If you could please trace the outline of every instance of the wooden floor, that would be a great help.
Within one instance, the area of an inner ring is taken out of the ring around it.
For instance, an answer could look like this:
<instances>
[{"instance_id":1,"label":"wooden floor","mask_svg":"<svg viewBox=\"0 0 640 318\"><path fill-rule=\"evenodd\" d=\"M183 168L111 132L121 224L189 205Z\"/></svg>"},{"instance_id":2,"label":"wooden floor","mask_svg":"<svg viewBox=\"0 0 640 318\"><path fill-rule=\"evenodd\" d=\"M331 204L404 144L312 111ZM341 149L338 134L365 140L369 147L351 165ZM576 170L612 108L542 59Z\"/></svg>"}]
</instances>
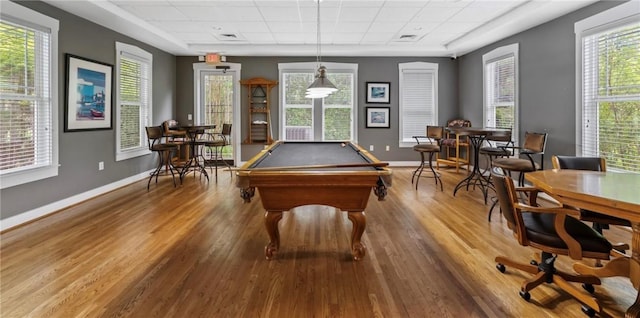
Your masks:
<instances>
[{"instance_id":1,"label":"wooden floor","mask_svg":"<svg viewBox=\"0 0 640 318\"><path fill-rule=\"evenodd\" d=\"M519 246L498 213L490 223L479 191L461 191L453 198L451 189L465 174L443 170L444 192L437 191L432 179L423 178L417 191L411 185L411 168L396 168L387 200L380 202L372 194L367 209L367 226L363 239L368 252L362 261L352 262L349 250L350 223L345 213L324 206L306 206L287 212L280 223L281 247L274 260L265 261L263 249L268 239L263 223L263 212L258 193L252 203L244 204L228 173L221 173L219 181L208 182L190 176L176 189L166 177L147 192L145 179L26 225L1 234L0 317L365 317L583 317L579 303L552 285L541 286L531 292L532 302L525 302L517 293L527 274L508 269L504 275L495 269L494 257L501 254L527 262L532 258L535 249ZM606 311L603 316L620 317L635 298L636 292L626 278L607 278L595 290ZM630 242L630 231L615 227L606 233L612 240ZM561 257L557 266L568 270L571 261Z\"/></svg>"}]
</instances>

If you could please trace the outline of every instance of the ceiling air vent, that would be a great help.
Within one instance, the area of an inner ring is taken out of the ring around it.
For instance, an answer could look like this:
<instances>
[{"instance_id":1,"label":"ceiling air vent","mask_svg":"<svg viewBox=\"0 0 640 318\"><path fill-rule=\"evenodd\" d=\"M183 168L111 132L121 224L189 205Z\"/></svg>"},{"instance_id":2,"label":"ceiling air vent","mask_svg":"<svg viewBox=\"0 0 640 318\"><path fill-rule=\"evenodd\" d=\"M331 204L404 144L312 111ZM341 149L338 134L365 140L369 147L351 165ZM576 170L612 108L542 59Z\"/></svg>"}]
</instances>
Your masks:
<instances>
[{"instance_id":1,"label":"ceiling air vent","mask_svg":"<svg viewBox=\"0 0 640 318\"><path fill-rule=\"evenodd\" d=\"M397 37L395 37L391 40L394 42L413 42L417 41L420 37L418 35L414 34L402 34Z\"/></svg>"},{"instance_id":2,"label":"ceiling air vent","mask_svg":"<svg viewBox=\"0 0 640 318\"><path fill-rule=\"evenodd\" d=\"M223 41L230 41L235 42L242 41L246 41L246 39L240 35L235 33L216 33L215 36L218 40Z\"/></svg>"}]
</instances>

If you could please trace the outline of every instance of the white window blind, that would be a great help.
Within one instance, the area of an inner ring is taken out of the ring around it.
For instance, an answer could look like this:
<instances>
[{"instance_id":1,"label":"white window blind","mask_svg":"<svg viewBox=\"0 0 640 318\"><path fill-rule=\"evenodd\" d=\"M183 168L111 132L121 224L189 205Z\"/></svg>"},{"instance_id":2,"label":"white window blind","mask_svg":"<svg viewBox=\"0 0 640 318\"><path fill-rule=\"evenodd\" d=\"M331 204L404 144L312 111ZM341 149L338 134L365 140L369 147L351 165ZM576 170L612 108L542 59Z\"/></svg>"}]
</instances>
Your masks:
<instances>
[{"instance_id":1,"label":"white window blind","mask_svg":"<svg viewBox=\"0 0 640 318\"><path fill-rule=\"evenodd\" d=\"M407 63L405 64L400 64L400 103L399 107L400 125L400 147L406 147L415 144L415 140L412 136L422 136L426 134L426 125L437 125L437 64L427 63Z\"/></svg>"},{"instance_id":2,"label":"white window blind","mask_svg":"<svg viewBox=\"0 0 640 318\"><path fill-rule=\"evenodd\" d=\"M582 136L582 156L605 156L608 168L640 172L640 23L636 22L599 30L592 34L583 34L581 41L582 63L582 94L582 116L581 120Z\"/></svg>"},{"instance_id":3,"label":"white window blind","mask_svg":"<svg viewBox=\"0 0 640 318\"><path fill-rule=\"evenodd\" d=\"M486 123L487 127L508 128L512 128L514 124L515 88L515 59L513 55L508 56L486 64L486 72L487 92Z\"/></svg>"},{"instance_id":4,"label":"white window blind","mask_svg":"<svg viewBox=\"0 0 640 318\"><path fill-rule=\"evenodd\" d=\"M483 55L484 75L483 86L484 106L484 127L503 128L512 130L512 139L517 145L519 133L518 110L518 59L519 43L509 45L497 48Z\"/></svg>"},{"instance_id":5,"label":"white window blind","mask_svg":"<svg viewBox=\"0 0 640 318\"><path fill-rule=\"evenodd\" d=\"M8 187L57 175L57 104L56 94L57 86L51 80L56 75L57 48L57 39L58 21L47 17L18 5L10 3L3 3L3 10L0 22L0 92L0 172L2 189Z\"/></svg>"},{"instance_id":6,"label":"white window blind","mask_svg":"<svg viewBox=\"0 0 640 318\"><path fill-rule=\"evenodd\" d=\"M137 48L118 43L121 48L118 52L117 74L118 84L118 119L117 126L118 130L117 155L117 161L141 155L148 153L146 139L145 126L151 125L151 76L152 64L151 55Z\"/></svg>"}]
</instances>

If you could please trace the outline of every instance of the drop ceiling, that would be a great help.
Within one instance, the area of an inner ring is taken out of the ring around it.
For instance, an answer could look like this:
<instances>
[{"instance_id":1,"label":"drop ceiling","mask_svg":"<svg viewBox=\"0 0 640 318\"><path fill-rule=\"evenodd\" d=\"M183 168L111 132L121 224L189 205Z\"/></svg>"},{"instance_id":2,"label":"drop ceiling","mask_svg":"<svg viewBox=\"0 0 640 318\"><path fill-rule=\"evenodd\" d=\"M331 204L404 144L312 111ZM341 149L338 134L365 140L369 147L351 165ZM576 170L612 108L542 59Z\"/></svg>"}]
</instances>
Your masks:
<instances>
[{"instance_id":1,"label":"drop ceiling","mask_svg":"<svg viewBox=\"0 0 640 318\"><path fill-rule=\"evenodd\" d=\"M595 0L421 0L322 0L320 4L321 56L459 56L496 41L551 20L595 2ZM317 5L315 0L235 0L231 1L211 0L202 1L172 0L155 1L149 0L44 0L49 4L176 55L203 55L207 53L218 53L229 56L315 56L317 52Z\"/></svg>"}]
</instances>

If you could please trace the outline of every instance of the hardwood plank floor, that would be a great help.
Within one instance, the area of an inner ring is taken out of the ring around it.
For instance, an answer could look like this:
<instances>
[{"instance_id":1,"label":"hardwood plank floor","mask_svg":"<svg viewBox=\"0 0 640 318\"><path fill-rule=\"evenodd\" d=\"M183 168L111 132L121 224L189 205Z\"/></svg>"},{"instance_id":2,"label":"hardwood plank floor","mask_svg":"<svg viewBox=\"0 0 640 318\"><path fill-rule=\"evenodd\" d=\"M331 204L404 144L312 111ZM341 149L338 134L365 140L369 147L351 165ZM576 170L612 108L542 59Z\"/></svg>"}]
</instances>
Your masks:
<instances>
[{"instance_id":1,"label":"hardwood plank floor","mask_svg":"<svg viewBox=\"0 0 640 318\"><path fill-rule=\"evenodd\" d=\"M495 269L494 257L502 254L528 263L536 249L519 246L497 212L489 223L480 191L461 191L453 198L452 189L465 174L441 169L445 187L444 192L437 191L432 179L423 178L417 191L411 185L411 168L395 168L393 185L386 200L380 201L372 194L366 211L367 225L363 240L368 252L361 262L352 262L349 250L350 223L345 213L323 206L305 206L286 213L280 223L281 247L273 261L264 260L264 247L268 240L263 221L264 214L258 192L252 203L244 204L229 174L221 173L218 182L201 180L190 175L180 187L174 189L169 179L162 179L147 192L145 179L0 235L0 316L5 317L461 317L583 317L579 303L553 285L541 286L531 292L532 300L528 303L520 298L518 291L527 274L508 269L504 275ZM595 290L605 309L603 316L619 317L634 300L636 292L626 278L607 278ZM615 227L605 233L613 241L630 242L630 230ZM570 270L571 260L560 256L557 267Z\"/></svg>"}]
</instances>

